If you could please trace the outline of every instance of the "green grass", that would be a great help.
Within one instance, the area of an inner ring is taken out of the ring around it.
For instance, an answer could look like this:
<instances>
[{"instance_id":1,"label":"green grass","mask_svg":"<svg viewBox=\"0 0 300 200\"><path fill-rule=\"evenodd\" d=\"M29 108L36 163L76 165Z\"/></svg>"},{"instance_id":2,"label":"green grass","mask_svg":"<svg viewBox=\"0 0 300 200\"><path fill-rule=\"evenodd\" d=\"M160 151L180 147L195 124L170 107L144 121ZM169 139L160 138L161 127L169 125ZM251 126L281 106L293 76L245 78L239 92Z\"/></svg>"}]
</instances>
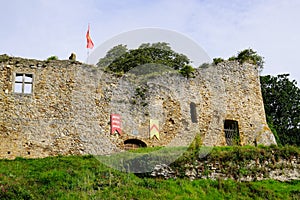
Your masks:
<instances>
[{"instance_id":1,"label":"green grass","mask_svg":"<svg viewBox=\"0 0 300 200\"><path fill-rule=\"evenodd\" d=\"M193 181L183 178L165 180L157 178L141 177L134 174L125 173L108 168L92 156L59 156L40 159L26 159L18 158L14 160L0 160L0 199L107 199L286 199L300 199L300 180L289 182L280 182L271 180L252 182L238 182L231 180L197 180ZM234 159L247 158L252 156L256 156L257 151L262 152L267 156L269 151L275 151L276 147L269 148L265 147L256 148L252 147L245 147L241 148L231 147L230 148L218 147L212 151L210 158L220 159L234 153ZM279 148L282 156L287 156L299 152L299 149L290 147L288 148ZM153 149L140 149L137 151L143 153L155 150ZM188 153L178 160L179 163L188 158Z\"/></svg>"}]
</instances>

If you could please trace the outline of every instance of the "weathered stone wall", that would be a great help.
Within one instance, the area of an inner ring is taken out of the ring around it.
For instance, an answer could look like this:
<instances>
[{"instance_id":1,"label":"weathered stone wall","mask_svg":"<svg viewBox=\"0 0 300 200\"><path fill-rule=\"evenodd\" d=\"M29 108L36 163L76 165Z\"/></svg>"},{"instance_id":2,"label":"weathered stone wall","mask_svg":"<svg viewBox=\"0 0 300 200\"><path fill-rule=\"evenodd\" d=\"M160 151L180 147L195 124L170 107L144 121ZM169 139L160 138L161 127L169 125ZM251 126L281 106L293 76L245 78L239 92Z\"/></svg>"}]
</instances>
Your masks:
<instances>
[{"instance_id":1,"label":"weathered stone wall","mask_svg":"<svg viewBox=\"0 0 300 200\"><path fill-rule=\"evenodd\" d=\"M188 177L190 180L201 179L224 180L231 179L239 181L257 181L269 179L283 181L300 180L300 159L299 154L295 153L288 154L289 149L279 150L286 153L284 156L275 149L266 151L261 149L254 151L244 149L238 153L239 150L228 152L224 151L219 152L217 157L215 153L204 158L199 158L195 157L187 159L178 164L176 162L169 166L165 164L159 164L155 166L150 176L158 177L162 177L167 179L172 178L179 178ZM240 152L240 157L236 158Z\"/></svg>"},{"instance_id":2,"label":"weathered stone wall","mask_svg":"<svg viewBox=\"0 0 300 200\"><path fill-rule=\"evenodd\" d=\"M108 154L123 149L125 139L138 139L144 142L149 146L187 146L192 140L196 134L200 134L204 145L226 145L224 133L224 119L230 119L238 121L242 145L258 143L268 145L276 142L266 123L258 74L254 66L245 64L241 66L236 62L224 62L207 68L197 69L195 77L188 80L180 75L172 71L163 73L159 76L137 76L130 74L119 77L108 74L95 67L72 61L41 61L18 58L10 58L0 63L0 158L13 158L17 156L28 157L42 157L56 155L81 154ZM17 94L13 91L15 73L33 73L33 94ZM110 135L110 113L121 113L123 134ZM159 139L149 137L149 119L158 119L160 131ZM197 119L194 124L191 119L190 105L192 101L196 106Z\"/></svg>"}]
</instances>

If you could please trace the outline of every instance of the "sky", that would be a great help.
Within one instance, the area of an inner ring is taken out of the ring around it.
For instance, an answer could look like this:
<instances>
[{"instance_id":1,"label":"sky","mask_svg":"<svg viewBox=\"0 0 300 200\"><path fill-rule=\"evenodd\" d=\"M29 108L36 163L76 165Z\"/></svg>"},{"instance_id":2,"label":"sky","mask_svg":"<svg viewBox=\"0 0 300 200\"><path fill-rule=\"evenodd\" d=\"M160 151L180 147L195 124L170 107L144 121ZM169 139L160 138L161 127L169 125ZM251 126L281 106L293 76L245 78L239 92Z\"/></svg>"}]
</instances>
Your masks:
<instances>
[{"instance_id":1,"label":"sky","mask_svg":"<svg viewBox=\"0 0 300 200\"><path fill-rule=\"evenodd\" d=\"M57 56L61 59L67 59L71 53L75 52L79 61L86 62L88 53L92 55L94 49L113 37L128 31L144 28L160 28L177 32L191 39L204 49L210 58L221 57L226 59L247 48L251 48L264 57L265 63L262 75L274 75L287 73L300 84L299 52L300 42L300 1L296 0L26 0L1 0L0 20L1 24L0 35L0 54L44 60L53 55ZM90 22L90 35L96 47L87 52L85 35Z\"/></svg>"}]
</instances>

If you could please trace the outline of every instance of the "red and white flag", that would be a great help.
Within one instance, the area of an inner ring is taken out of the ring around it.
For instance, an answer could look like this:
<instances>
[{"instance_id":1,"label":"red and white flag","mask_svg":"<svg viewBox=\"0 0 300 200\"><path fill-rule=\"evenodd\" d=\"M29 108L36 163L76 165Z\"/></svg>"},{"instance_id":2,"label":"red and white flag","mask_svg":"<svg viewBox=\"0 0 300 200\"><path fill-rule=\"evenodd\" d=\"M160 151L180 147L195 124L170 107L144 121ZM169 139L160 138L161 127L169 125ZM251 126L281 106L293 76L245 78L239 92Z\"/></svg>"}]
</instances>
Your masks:
<instances>
[{"instance_id":1,"label":"red and white flag","mask_svg":"<svg viewBox=\"0 0 300 200\"><path fill-rule=\"evenodd\" d=\"M95 46L94 45L90 36L90 32L89 34L90 30L90 25L88 25L88 29L86 34L87 44L86 48L91 49Z\"/></svg>"}]
</instances>

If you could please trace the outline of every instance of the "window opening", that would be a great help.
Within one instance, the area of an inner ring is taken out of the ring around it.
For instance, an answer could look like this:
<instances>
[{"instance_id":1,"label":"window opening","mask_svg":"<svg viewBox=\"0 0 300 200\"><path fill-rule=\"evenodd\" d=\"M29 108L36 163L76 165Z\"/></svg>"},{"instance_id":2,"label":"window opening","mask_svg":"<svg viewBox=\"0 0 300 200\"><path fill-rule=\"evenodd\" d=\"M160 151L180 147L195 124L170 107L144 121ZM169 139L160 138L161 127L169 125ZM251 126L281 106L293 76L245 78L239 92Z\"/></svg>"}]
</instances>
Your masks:
<instances>
[{"instance_id":1,"label":"window opening","mask_svg":"<svg viewBox=\"0 0 300 200\"><path fill-rule=\"evenodd\" d=\"M14 87L14 92L17 93L26 94L30 94L32 93L33 85L33 74L16 73Z\"/></svg>"},{"instance_id":2,"label":"window opening","mask_svg":"<svg viewBox=\"0 0 300 200\"><path fill-rule=\"evenodd\" d=\"M238 122L234 120L225 120L224 125L224 129L226 142L228 146L239 145L240 143L240 137L239 133Z\"/></svg>"},{"instance_id":3,"label":"window opening","mask_svg":"<svg viewBox=\"0 0 300 200\"><path fill-rule=\"evenodd\" d=\"M190 104L190 112L192 123L197 123L198 122L197 117L196 104L192 102Z\"/></svg>"}]
</instances>

